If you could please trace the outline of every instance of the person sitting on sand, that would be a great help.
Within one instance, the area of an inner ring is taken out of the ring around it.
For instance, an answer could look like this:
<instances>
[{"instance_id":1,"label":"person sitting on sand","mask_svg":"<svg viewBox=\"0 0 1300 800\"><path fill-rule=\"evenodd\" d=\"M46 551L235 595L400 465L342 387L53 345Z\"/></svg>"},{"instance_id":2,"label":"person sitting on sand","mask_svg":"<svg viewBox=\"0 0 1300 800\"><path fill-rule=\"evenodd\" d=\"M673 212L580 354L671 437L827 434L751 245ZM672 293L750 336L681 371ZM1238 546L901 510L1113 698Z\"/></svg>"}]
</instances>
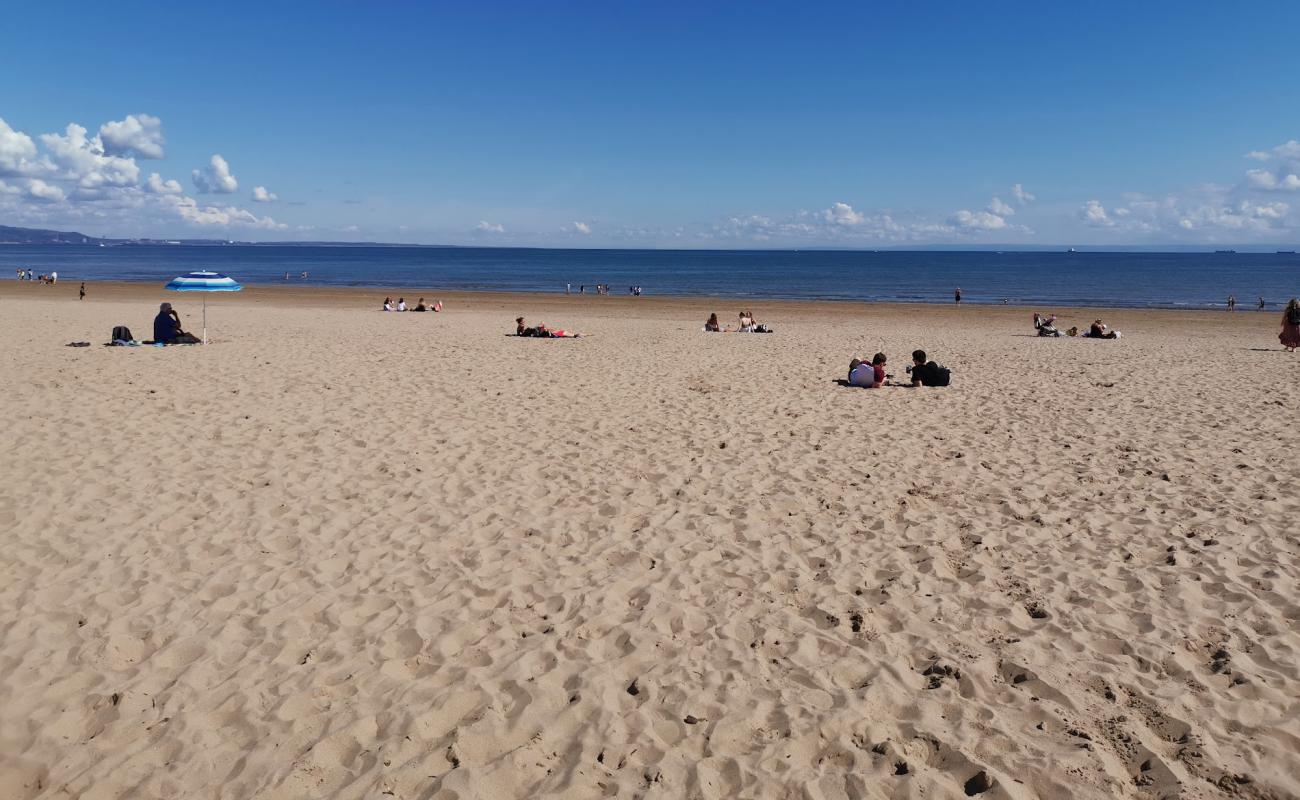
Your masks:
<instances>
[{"instance_id":1,"label":"person sitting on sand","mask_svg":"<svg viewBox=\"0 0 1300 800\"><path fill-rule=\"evenodd\" d=\"M153 323L154 335L154 343L171 344L196 344L199 340L191 334L183 331L179 315L172 307L170 303L165 302L160 304L160 310Z\"/></svg>"},{"instance_id":2,"label":"person sitting on sand","mask_svg":"<svg viewBox=\"0 0 1300 800\"><path fill-rule=\"evenodd\" d=\"M399 298L396 307L396 311L401 312L407 311L407 307L405 303L404 298Z\"/></svg>"},{"instance_id":3,"label":"person sitting on sand","mask_svg":"<svg viewBox=\"0 0 1300 800\"><path fill-rule=\"evenodd\" d=\"M927 361L926 351L917 349L912 353L913 364L906 369L911 374L912 386L940 387L950 385L951 372L933 361Z\"/></svg>"},{"instance_id":4,"label":"person sitting on sand","mask_svg":"<svg viewBox=\"0 0 1300 800\"><path fill-rule=\"evenodd\" d=\"M410 310L413 312L428 312L430 309L426 306L425 301L423 297L419 298L415 307Z\"/></svg>"},{"instance_id":5,"label":"person sitting on sand","mask_svg":"<svg viewBox=\"0 0 1300 800\"><path fill-rule=\"evenodd\" d=\"M721 327L716 313L711 313L703 328L704 332L721 332Z\"/></svg>"},{"instance_id":6,"label":"person sitting on sand","mask_svg":"<svg viewBox=\"0 0 1300 800\"><path fill-rule=\"evenodd\" d=\"M739 332L752 332L755 325L755 321L751 312L742 310L739 314Z\"/></svg>"},{"instance_id":7,"label":"person sitting on sand","mask_svg":"<svg viewBox=\"0 0 1300 800\"><path fill-rule=\"evenodd\" d=\"M1088 335L1089 338L1111 339L1119 339L1121 335L1120 332L1109 330L1107 325L1104 324L1101 319L1095 319L1090 328Z\"/></svg>"},{"instance_id":8,"label":"person sitting on sand","mask_svg":"<svg viewBox=\"0 0 1300 800\"><path fill-rule=\"evenodd\" d=\"M1053 326L1056 319L1055 315L1044 316L1036 312L1033 314L1034 326L1039 337L1059 337L1063 334Z\"/></svg>"},{"instance_id":9,"label":"person sitting on sand","mask_svg":"<svg viewBox=\"0 0 1300 800\"><path fill-rule=\"evenodd\" d=\"M391 297L386 297L383 304L383 310L387 312L391 312L396 310Z\"/></svg>"},{"instance_id":10,"label":"person sitting on sand","mask_svg":"<svg viewBox=\"0 0 1300 800\"><path fill-rule=\"evenodd\" d=\"M887 384L887 379L885 371L887 359L884 353L876 353L870 363L856 358L852 359L849 366L848 384L864 388L879 388Z\"/></svg>"},{"instance_id":11,"label":"person sitting on sand","mask_svg":"<svg viewBox=\"0 0 1300 800\"><path fill-rule=\"evenodd\" d=\"M1287 305L1283 314L1281 331L1279 337L1281 344L1290 352L1295 352L1300 346L1300 301L1293 297Z\"/></svg>"}]
</instances>

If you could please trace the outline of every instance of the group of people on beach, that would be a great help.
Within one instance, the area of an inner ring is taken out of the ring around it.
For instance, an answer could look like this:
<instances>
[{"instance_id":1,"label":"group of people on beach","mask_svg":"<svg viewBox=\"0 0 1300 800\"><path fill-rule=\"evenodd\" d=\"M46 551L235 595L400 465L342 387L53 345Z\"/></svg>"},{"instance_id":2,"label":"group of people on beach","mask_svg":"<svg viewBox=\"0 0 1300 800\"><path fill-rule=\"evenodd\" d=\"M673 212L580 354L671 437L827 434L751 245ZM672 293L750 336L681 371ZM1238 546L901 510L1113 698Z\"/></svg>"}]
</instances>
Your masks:
<instances>
[{"instance_id":1,"label":"group of people on beach","mask_svg":"<svg viewBox=\"0 0 1300 800\"><path fill-rule=\"evenodd\" d=\"M383 304L383 310L386 312L440 312L443 308L441 301L436 301L431 305L426 304L425 299L421 297L414 308L408 308L404 298L400 298L394 303L391 297L386 297Z\"/></svg>"},{"instance_id":2,"label":"group of people on beach","mask_svg":"<svg viewBox=\"0 0 1300 800\"><path fill-rule=\"evenodd\" d=\"M863 388L879 388L889 385L896 385L916 387L940 387L949 386L951 382L951 370L928 359L927 353L923 350L917 349L912 352L912 363L904 368L910 377L908 382L890 384L894 379L887 371L887 356L881 352L876 353L870 361L855 357L850 361L847 381L848 385Z\"/></svg>"},{"instance_id":3,"label":"group of people on beach","mask_svg":"<svg viewBox=\"0 0 1300 800\"><path fill-rule=\"evenodd\" d=\"M757 322L752 312L747 310L741 310L738 316L738 326L734 328L730 326L723 327L720 323L716 313L711 313L704 326L702 331L726 333L730 332L751 333L768 333L773 332L769 325Z\"/></svg>"},{"instance_id":4,"label":"group of people on beach","mask_svg":"<svg viewBox=\"0 0 1300 800\"><path fill-rule=\"evenodd\" d=\"M527 326L524 316L516 317L516 336L532 338L579 338L583 334L562 329L551 329L540 323L534 326Z\"/></svg>"},{"instance_id":5,"label":"group of people on beach","mask_svg":"<svg viewBox=\"0 0 1300 800\"><path fill-rule=\"evenodd\" d=\"M18 268L16 271L16 279L20 281L31 281L36 280L43 284L53 285L57 284L58 276L57 270L50 273L37 275L32 269Z\"/></svg>"},{"instance_id":6,"label":"group of people on beach","mask_svg":"<svg viewBox=\"0 0 1300 800\"><path fill-rule=\"evenodd\" d=\"M1094 320L1087 331L1080 333L1080 329L1076 326L1072 327L1065 331L1059 330L1055 325L1057 318L1054 314L1046 315L1037 312L1033 313L1033 324L1038 336L1043 337L1080 336L1084 338L1107 339L1121 339L1121 332L1110 329L1100 318Z\"/></svg>"}]
</instances>

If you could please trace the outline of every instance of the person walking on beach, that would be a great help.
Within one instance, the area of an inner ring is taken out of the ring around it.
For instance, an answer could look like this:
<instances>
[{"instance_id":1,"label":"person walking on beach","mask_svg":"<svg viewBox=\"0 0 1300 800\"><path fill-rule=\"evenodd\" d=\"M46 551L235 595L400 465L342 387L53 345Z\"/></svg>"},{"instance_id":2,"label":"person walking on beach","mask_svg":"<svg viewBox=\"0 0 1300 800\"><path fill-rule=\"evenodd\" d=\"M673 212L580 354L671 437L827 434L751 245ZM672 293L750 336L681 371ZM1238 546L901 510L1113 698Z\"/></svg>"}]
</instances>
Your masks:
<instances>
[{"instance_id":1,"label":"person walking on beach","mask_svg":"<svg viewBox=\"0 0 1300 800\"><path fill-rule=\"evenodd\" d=\"M1236 299L1234 295L1229 295L1226 305L1229 312L1235 311Z\"/></svg>"},{"instance_id":2,"label":"person walking on beach","mask_svg":"<svg viewBox=\"0 0 1300 800\"><path fill-rule=\"evenodd\" d=\"M962 299L962 291L960 287L957 287L954 293L955 303L959 305Z\"/></svg>"},{"instance_id":3,"label":"person walking on beach","mask_svg":"<svg viewBox=\"0 0 1300 800\"><path fill-rule=\"evenodd\" d=\"M85 287L85 283L81 282L79 290L79 300L83 301L86 294Z\"/></svg>"},{"instance_id":4,"label":"person walking on beach","mask_svg":"<svg viewBox=\"0 0 1300 800\"><path fill-rule=\"evenodd\" d=\"M1279 337L1281 344L1290 352L1294 353L1300 345L1300 301L1293 297L1287 305L1283 315L1281 331Z\"/></svg>"}]
</instances>

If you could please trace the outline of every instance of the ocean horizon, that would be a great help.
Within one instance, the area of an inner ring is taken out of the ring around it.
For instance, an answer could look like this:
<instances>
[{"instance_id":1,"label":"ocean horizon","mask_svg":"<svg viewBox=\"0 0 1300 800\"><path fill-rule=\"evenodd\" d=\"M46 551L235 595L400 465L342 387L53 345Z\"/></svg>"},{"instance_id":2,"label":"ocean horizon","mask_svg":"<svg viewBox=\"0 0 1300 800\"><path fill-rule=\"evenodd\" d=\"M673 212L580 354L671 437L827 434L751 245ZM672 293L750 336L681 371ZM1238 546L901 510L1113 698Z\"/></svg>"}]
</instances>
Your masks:
<instances>
[{"instance_id":1,"label":"ocean horizon","mask_svg":"<svg viewBox=\"0 0 1300 800\"><path fill-rule=\"evenodd\" d=\"M909 250L718 250L493 248L380 245L124 245L120 246L10 245L0 248L0 267L13 277L20 268L41 274L58 271L60 282L109 280L164 283L179 274L203 268L225 273L246 284L340 286L394 290L572 293L594 292L597 284L609 285L612 294L626 294L636 286L646 295L927 303L951 303L958 287L964 303L1159 308L1220 308L1231 294L1243 308L1253 308L1261 297L1271 309L1300 293L1300 256L1292 252L1120 252Z\"/></svg>"}]
</instances>

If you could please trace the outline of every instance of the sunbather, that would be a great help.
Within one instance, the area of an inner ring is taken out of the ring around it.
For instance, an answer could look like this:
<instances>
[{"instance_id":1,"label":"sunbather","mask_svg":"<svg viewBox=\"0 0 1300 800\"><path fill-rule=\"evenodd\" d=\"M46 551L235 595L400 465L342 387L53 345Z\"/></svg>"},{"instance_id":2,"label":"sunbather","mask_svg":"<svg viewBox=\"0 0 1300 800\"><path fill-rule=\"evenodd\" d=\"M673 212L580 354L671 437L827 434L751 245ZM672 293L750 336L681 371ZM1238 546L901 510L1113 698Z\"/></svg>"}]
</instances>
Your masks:
<instances>
[{"instance_id":1,"label":"sunbather","mask_svg":"<svg viewBox=\"0 0 1300 800\"><path fill-rule=\"evenodd\" d=\"M523 337L550 338L576 338L582 335L575 332L569 332L562 329L548 329L543 323L533 327L526 326L525 322L525 318L522 316L516 319L517 325L516 335Z\"/></svg>"},{"instance_id":2,"label":"sunbather","mask_svg":"<svg viewBox=\"0 0 1300 800\"><path fill-rule=\"evenodd\" d=\"M885 370L887 359L884 353L876 353L870 363L856 358L852 359L849 366L848 381L850 385L866 388L878 388L883 386L888 382Z\"/></svg>"}]
</instances>

